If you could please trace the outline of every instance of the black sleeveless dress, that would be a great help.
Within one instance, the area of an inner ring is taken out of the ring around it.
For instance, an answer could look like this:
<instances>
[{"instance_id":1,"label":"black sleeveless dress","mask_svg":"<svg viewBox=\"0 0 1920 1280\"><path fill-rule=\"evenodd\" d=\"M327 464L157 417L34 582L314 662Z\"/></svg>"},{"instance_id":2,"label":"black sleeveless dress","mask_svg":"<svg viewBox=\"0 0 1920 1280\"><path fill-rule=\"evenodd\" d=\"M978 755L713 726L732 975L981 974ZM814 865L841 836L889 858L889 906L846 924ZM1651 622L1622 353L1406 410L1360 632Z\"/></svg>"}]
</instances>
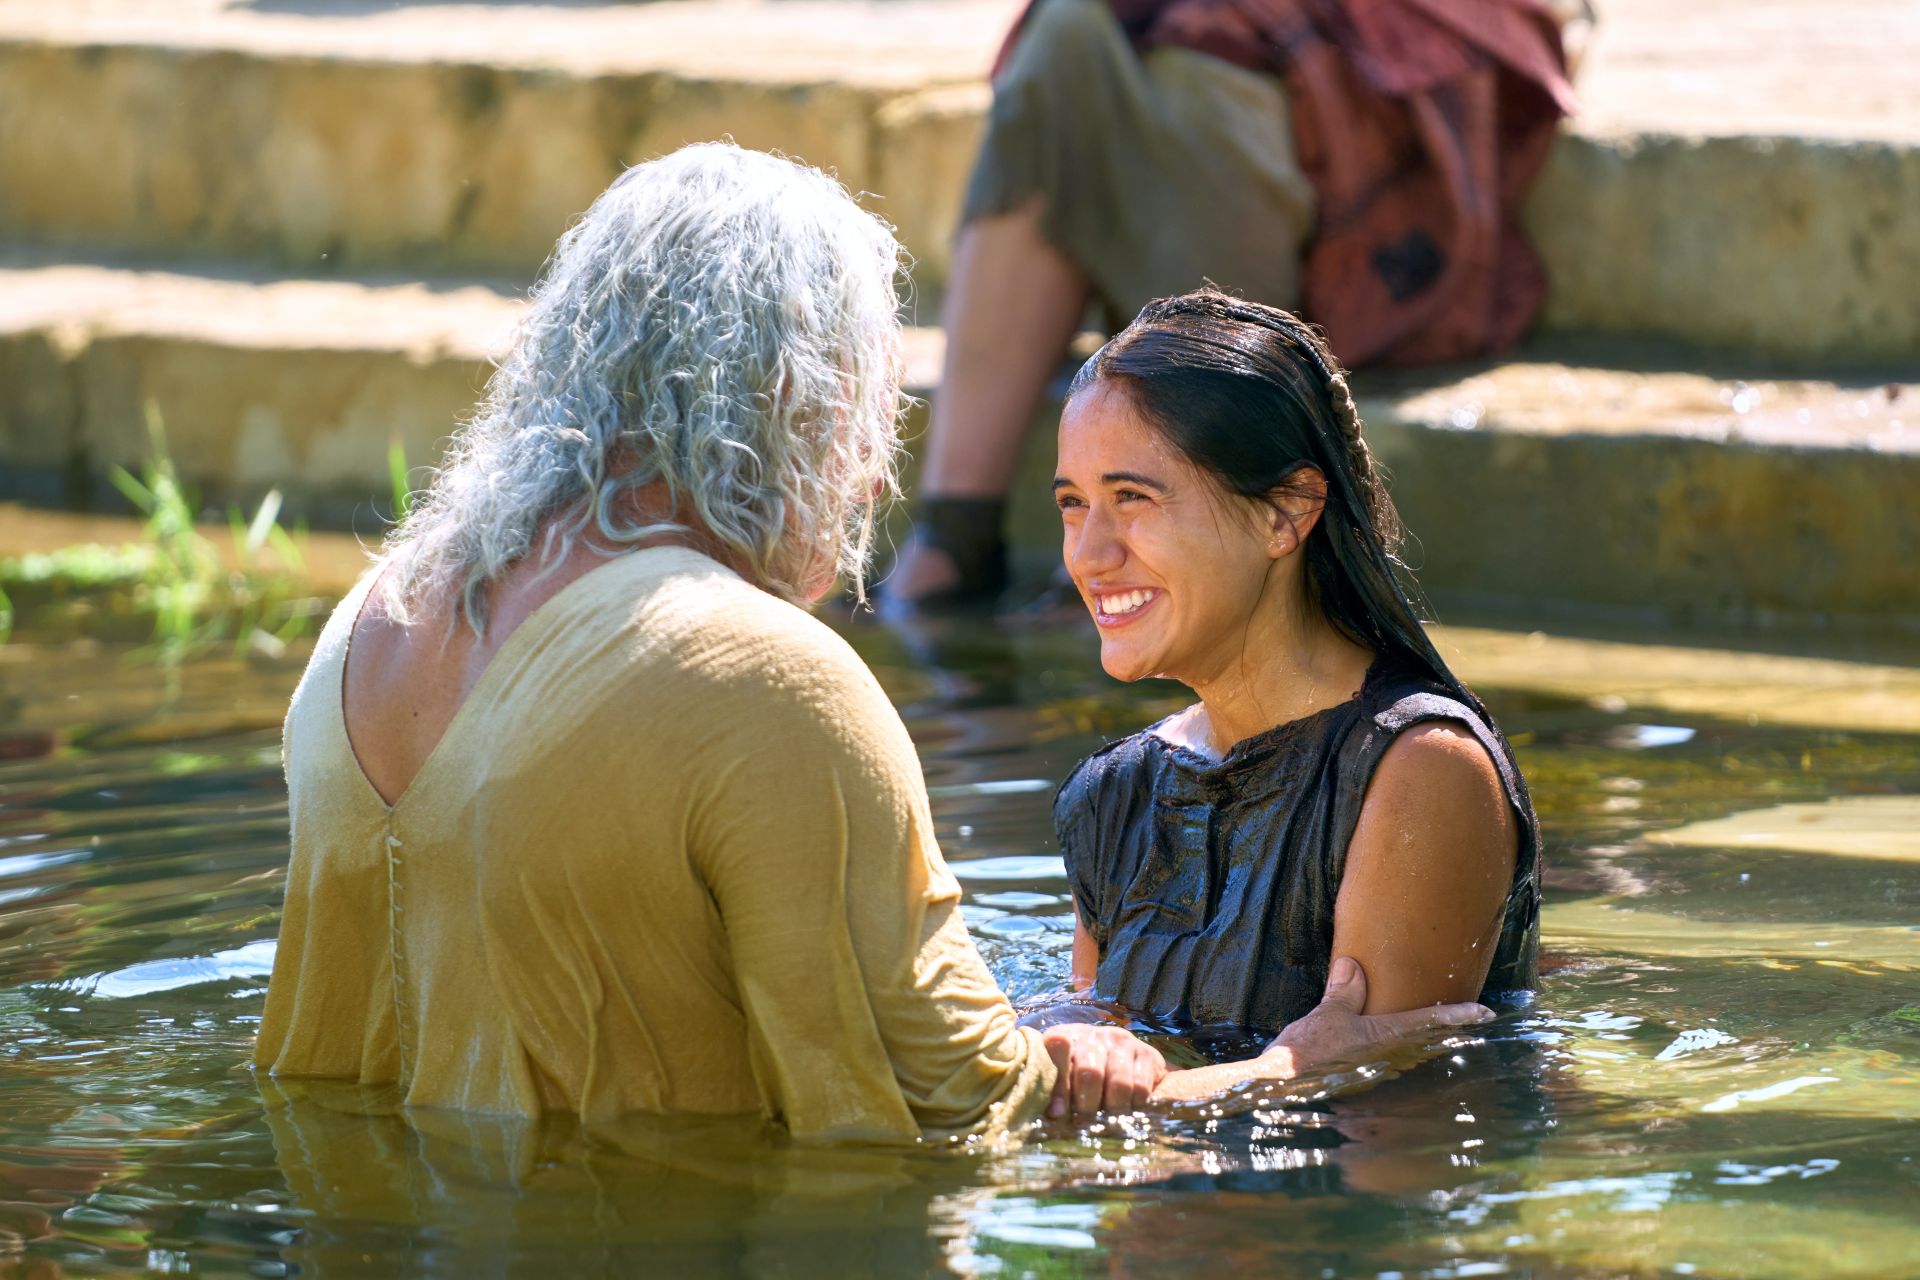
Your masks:
<instances>
[{"instance_id":1,"label":"black sleeveless dress","mask_svg":"<svg viewBox=\"0 0 1920 1280\"><path fill-rule=\"evenodd\" d=\"M1333 941L1335 900L1368 783L1394 737L1412 726L1443 719L1473 731L1495 762L1520 826L1519 849L1499 939L1482 1000L1530 988L1537 982L1540 863L1539 825L1509 746L1495 727L1430 676L1403 663L1375 661L1356 698L1249 738L1218 761L1167 742L1151 728L1112 744L1078 764L1055 797L1055 826L1078 911L1101 952L1095 994L1168 1031L1268 1036L1315 1007L1325 986Z\"/></svg>"}]
</instances>

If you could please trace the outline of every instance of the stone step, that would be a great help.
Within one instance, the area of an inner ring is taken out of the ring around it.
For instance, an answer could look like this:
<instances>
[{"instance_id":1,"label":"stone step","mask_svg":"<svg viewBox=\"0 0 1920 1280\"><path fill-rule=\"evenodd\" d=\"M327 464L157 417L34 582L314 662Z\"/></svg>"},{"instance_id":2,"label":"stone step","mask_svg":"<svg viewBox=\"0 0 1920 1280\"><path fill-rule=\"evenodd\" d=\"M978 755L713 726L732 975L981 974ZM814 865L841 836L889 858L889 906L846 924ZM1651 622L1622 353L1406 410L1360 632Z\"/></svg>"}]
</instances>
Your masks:
<instances>
[{"instance_id":1,"label":"stone step","mask_svg":"<svg viewBox=\"0 0 1920 1280\"><path fill-rule=\"evenodd\" d=\"M241 497L286 487L296 509L338 520L342 507L388 491L388 449L397 442L416 466L429 464L483 391L491 360L505 348L520 308L512 293L487 283L275 278L229 272L158 270L0 257L0 460L14 495L83 504L101 499L110 467L136 468L149 452L146 403L159 409L176 465L214 497ZM907 385L922 396L937 382L942 341L936 330L913 329L907 339Z\"/></svg>"},{"instance_id":2,"label":"stone step","mask_svg":"<svg viewBox=\"0 0 1920 1280\"><path fill-rule=\"evenodd\" d=\"M1761 377L1758 370L1681 371L1663 367L1662 353L1541 345L1499 366L1356 377L1362 410L1416 544L1413 560L1435 601L1476 612L1571 613L1641 624L1888 623L1920 628L1920 370L1892 382ZM176 464L214 500L248 500L274 485L289 490L289 509L337 524L385 498L389 443L399 441L415 466L432 462L456 421L470 409L516 314L510 295L478 284L279 279L16 261L0 268L0 473L12 495L59 501L102 494L108 466L137 467L147 451L143 407L151 399L165 420ZM1043 573L1057 553L1058 527L1048 494L1054 450L1049 422L1030 439L1010 515L1017 548L1030 571ZM922 396L937 391L942 335L922 328L910 333L909 382Z\"/></svg>"},{"instance_id":3,"label":"stone step","mask_svg":"<svg viewBox=\"0 0 1920 1280\"><path fill-rule=\"evenodd\" d=\"M136 469L149 450L144 407L150 400L160 411L178 468L218 498L255 494L281 484L306 497L383 494L378 479L391 442L399 441L413 460L428 460L485 383L488 355L503 346L518 310L510 297L488 287L286 279L121 269L88 264L20 265L0 266L0 450L13 488L44 500L83 502L101 497L109 467Z\"/></svg>"},{"instance_id":4,"label":"stone step","mask_svg":"<svg viewBox=\"0 0 1920 1280\"><path fill-rule=\"evenodd\" d=\"M569 222L626 166L692 142L730 136L744 146L781 151L832 171L898 228L937 282L989 92L982 79L996 40L1016 11L1017 0L670 0L637 6L491 6L448 14L439 7L341 5L239 6L220 0L98 0L74 6L0 0L0 241L172 257L220 256L307 275L396 269L410 275L487 273L526 283Z\"/></svg>"},{"instance_id":5,"label":"stone step","mask_svg":"<svg viewBox=\"0 0 1920 1280\"><path fill-rule=\"evenodd\" d=\"M1499 615L1520 602L1559 602L1565 612L1628 625L1739 629L1802 624L1920 629L1920 367L1909 366L1899 382L1768 377L1763 370L1680 371L1668 359L1574 343L1567 352L1544 343L1497 367L1405 380L1360 380L1361 410L1408 527L1419 536L1408 557L1437 600L1480 616Z\"/></svg>"},{"instance_id":6,"label":"stone step","mask_svg":"<svg viewBox=\"0 0 1920 1280\"><path fill-rule=\"evenodd\" d=\"M1021 0L663 0L643 5L369 6L356 0L265 6L215 0L0 0L0 241L156 256L224 256L291 273L497 274L524 284L567 222L625 165L691 141L726 135L831 168L898 226L928 293L943 284L955 215L989 98L982 73ZM1558 147L1527 211L1552 277L1551 328L1670 336L1712 346L1836 361L1902 359L1920 350L1920 131L1920 7L1905 0L1608 0L1578 81L1586 109Z\"/></svg>"}]
</instances>

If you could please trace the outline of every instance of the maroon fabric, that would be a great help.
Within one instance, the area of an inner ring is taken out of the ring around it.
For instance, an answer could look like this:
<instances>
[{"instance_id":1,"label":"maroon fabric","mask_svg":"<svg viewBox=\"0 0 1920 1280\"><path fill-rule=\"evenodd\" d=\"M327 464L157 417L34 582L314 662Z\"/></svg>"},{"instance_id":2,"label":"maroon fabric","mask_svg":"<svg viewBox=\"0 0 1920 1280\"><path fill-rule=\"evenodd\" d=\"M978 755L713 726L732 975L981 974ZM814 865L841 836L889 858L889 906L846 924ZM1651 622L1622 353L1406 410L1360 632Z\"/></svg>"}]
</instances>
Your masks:
<instances>
[{"instance_id":1,"label":"maroon fabric","mask_svg":"<svg viewBox=\"0 0 1920 1280\"><path fill-rule=\"evenodd\" d=\"M1334 351L1349 365L1426 363L1467 358L1506 349L1522 337L1545 300L1545 270L1518 223L1518 210L1552 143L1559 119L1575 109L1556 22L1536 0L1108 0L1136 48L1177 45L1278 75L1287 89L1299 163L1316 188L1320 214L1304 260L1303 313L1324 329Z\"/></svg>"}]
</instances>

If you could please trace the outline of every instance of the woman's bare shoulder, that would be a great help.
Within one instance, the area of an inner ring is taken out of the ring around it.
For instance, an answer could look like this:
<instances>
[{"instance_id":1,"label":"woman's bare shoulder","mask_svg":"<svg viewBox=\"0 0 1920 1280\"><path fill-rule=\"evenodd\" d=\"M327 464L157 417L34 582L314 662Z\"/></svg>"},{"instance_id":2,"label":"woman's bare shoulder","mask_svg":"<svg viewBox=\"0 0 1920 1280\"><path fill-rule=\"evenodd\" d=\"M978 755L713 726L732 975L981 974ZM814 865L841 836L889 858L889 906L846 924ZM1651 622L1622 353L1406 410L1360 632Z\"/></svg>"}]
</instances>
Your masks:
<instances>
[{"instance_id":1,"label":"woman's bare shoulder","mask_svg":"<svg viewBox=\"0 0 1920 1280\"><path fill-rule=\"evenodd\" d=\"M1423 805L1451 805L1490 797L1498 801L1500 810L1508 809L1502 777L1489 750L1471 729L1457 721L1437 720L1415 725L1399 733L1381 757L1368 792L1369 802L1377 794Z\"/></svg>"}]
</instances>

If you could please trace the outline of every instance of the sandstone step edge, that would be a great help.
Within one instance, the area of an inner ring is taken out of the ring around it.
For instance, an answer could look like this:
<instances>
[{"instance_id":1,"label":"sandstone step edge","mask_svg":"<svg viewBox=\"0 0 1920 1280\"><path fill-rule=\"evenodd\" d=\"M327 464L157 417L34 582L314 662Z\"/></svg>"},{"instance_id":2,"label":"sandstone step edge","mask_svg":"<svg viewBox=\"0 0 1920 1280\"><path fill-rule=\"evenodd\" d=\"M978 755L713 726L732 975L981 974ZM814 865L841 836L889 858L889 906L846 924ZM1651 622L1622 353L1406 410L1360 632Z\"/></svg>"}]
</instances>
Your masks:
<instances>
[{"instance_id":1,"label":"sandstone step edge","mask_svg":"<svg viewBox=\"0 0 1920 1280\"><path fill-rule=\"evenodd\" d=\"M1657 336L1701 346L1853 364L1920 359L1920 182L1920 142L1764 135L1704 136L1650 132L1585 134L1576 129L1562 134L1525 209L1525 224L1546 264L1550 294L1541 322L1545 329Z\"/></svg>"},{"instance_id":2,"label":"sandstone step edge","mask_svg":"<svg viewBox=\"0 0 1920 1280\"><path fill-rule=\"evenodd\" d=\"M495 285L259 277L73 263L24 263L0 253L0 467L53 482L76 477L94 491L110 466L136 468L148 451L144 405L151 398L162 413L175 462L212 494L255 495L298 476L291 498L386 493L388 446L396 442L418 466L437 458L456 423L472 409L518 318L520 299ZM907 391L923 398L937 381L942 343L937 331L908 329L905 344Z\"/></svg>"},{"instance_id":3,"label":"sandstone step edge","mask_svg":"<svg viewBox=\"0 0 1920 1280\"><path fill-rule=\"evenodd\" d=\"M1920 494L1920 451L1911 431L1835 432L1822 441L1813 432L1717 430L1678 420L1661 432L1628 429L1605 413L1583 424L1576 409L1552 430L1507 415L1494 403L1473 430L1458 429L1449 415L1420 415L1409 406L1362 405L1374 449L1391 476L1391 491L1410 532L1409 560L1435 602L1482 617L1527 608L1582 620L1705 629L1799 627L1920 631L1920 525L1913 520L1914 495Z\"/></svg>"},{"instance_id":4,"label":"sandstone step edge","mask_svg":"<svg viewBox=\"0 0 1920 1280\"><path fill-rule=\"evenodd\" d=\"M900 230L924 294L937 295L946 276L955 221L990 97L969 52L919 81L802 68L782 77L659 69L581 73L444 58L290 57L239 48L7 40L0 39L0 238L87 252L236 256L272 269L305 272L503 273L529 279L560 232L625 165L694 141L726 136L830 168ZM1525 212L1549 271L1548 328L1652 335L1828 362L1913 359L1920 339L1920 141L1582 131L1577 122L1557 146Z\"/></svg>"},{"instance_id":5,"label":"sandstone step edge","mask_svg":"<svg viewBox=\"0 0 1920 1280\"><path fill-rule=\"evenodd\" d=\"M428 60L264 57L237 50L8 40L0 36L0 240L70 252L233 258L271 270L316 274L395 270L414 275L487 273L529 281L560 234L625 167L693 142L730 138L743 146L781 152L830 171L892 225L918 260L922 287L938 288L989 95L983 83L896 84L810 75L795 78L688 75L662 70L575 76L548 69Z\"/></svg>"},{"instance_id":6,"label":"sandstone step edge","mask_svg":"<svg viewBox=\"0 0 1920 1280\"><path fill-rule=\"evenodd\" d=\"M1920 492L1920 387L1721 381L1696 375L1582 368L1524 359L1491 369L1438 371L1421 380L1356 379L1371 436L1416 543L1414 561L1435 598L1548 602L1643 612L1648 618L1703 625L1780 617L1908 619L1920 613L1920 526L1911 519L1912 495ZM417 466L436 458L455 422L471 409L516 312L513 298L489 289L293 280L252 281L69 264L0 269L0 463L14 486L29 475L82 476L97 489L109 465L137 466L146 451L142 406L150 397L162 411L178 466L217 501L289 486L290 509L325 515L387 492L387 448L397 440ZM1050 422L1029 439L1010 517L1017 547L1035 563L1057 555L1058 524L1048 496L1053 450ZM923 396L935 387L942 339L935 330L910 332L909 383Z\"/></svg>"}]
</instances>

